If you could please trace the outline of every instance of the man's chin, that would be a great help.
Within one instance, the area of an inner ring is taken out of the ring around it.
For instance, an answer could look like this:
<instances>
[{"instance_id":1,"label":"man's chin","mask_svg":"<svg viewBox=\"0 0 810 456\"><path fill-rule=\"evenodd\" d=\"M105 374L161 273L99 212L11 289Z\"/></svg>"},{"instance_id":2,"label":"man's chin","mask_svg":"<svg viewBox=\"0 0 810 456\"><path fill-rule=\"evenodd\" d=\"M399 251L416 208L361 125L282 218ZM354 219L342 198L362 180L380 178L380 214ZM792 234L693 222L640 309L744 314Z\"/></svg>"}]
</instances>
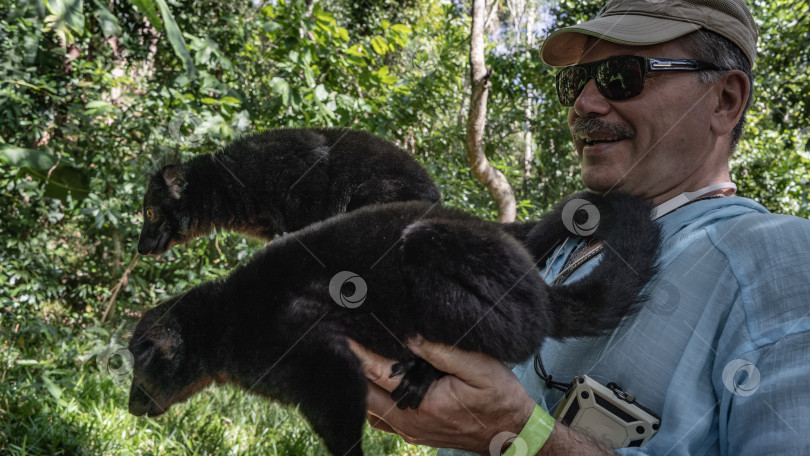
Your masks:
<instances>
[{"instance_id":1,"label":"man's chin","mask_svg":"<svg viewBox=\"0 0 810 456\"><path fill-rule=\"evenodd\" d=\"M597 193L605 193L609 191L620 190L624 182L623 176L619 175L614 175L610 173L589 172L589 170L583 170L581 177L584 185L590 192Z\"/></svg>"}]
</instances>

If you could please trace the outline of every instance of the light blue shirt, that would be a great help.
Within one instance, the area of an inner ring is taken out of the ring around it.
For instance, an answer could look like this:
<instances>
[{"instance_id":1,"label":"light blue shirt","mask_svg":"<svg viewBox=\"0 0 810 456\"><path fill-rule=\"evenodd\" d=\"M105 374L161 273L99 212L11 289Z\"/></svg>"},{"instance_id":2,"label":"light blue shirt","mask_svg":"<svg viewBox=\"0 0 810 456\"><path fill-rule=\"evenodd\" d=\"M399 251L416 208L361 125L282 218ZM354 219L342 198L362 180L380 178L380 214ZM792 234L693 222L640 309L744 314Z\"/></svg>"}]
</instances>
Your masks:
<instances>
[{"instance_id":1,"label":"light blue shirt","mask_svg":"<svg viewBox=\"0 0 810 456\"><path fill-rule=\"evenodd\" d=\"M810 221L786 215L774 215L755 202L738 196L701 200L685 206L659 219L663 237L660 273L647 285L652 299L607 336L544 342L541 353L544 367L554 380L568 382L576 375L587 374L603 384L615 382L662 418L660 430L644 447L616 450L624 455L810 455ZM536 403L553 413L564 393L547 389L536 373L531 358L513 370ZM547 262L548 281L558 274L575 243L568 241L555 260ZM574 282L593 269L597 259L579 269L567 282ZM467 454L442 450L438 455Z\"/></svg>"}]
</instances>

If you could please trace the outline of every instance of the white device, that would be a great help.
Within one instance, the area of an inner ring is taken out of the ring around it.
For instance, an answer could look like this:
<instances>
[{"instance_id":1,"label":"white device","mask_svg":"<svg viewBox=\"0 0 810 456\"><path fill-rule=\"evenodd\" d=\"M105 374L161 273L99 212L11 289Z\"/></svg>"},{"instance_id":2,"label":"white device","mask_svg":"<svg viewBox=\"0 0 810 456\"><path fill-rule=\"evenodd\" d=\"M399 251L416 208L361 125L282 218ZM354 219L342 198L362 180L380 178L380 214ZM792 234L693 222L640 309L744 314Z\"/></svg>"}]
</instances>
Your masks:
<instances>
[{"instance_id":1,"label":"white device","mask_svg":"<svg viewBox=\"0 0 810 456\"><path fill-rule=\"evenodd\" d=\"M660 420L653 412L637 403L633 395L623 391L613 383L604 386L590 377L583 375L575 378L554 414L554 418L570 428L576 430L602 445L611 449L630 447L640 447L656 434L660 426Z\"/></svg>"}]
</instances>

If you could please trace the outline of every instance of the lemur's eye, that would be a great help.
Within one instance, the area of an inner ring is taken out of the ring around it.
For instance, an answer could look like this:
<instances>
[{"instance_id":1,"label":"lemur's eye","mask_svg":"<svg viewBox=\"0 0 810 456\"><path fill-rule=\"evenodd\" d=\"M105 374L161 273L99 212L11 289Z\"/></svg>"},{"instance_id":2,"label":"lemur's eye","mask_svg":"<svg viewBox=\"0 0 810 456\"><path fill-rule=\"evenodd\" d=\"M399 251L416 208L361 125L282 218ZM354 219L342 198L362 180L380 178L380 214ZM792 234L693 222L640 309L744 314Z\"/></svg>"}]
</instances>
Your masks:
<instances>
[{"instance_id":1,"label":"lemur's eye","mask_svg":"<svg viewBox=\"0 0 810 456\"><path fill-rule=\"evenodd\" d=\"M155 216L155 213L152 207L148 207L146 210L146 217L150 220L154 220Z\"/></svg>"}]
</instances>

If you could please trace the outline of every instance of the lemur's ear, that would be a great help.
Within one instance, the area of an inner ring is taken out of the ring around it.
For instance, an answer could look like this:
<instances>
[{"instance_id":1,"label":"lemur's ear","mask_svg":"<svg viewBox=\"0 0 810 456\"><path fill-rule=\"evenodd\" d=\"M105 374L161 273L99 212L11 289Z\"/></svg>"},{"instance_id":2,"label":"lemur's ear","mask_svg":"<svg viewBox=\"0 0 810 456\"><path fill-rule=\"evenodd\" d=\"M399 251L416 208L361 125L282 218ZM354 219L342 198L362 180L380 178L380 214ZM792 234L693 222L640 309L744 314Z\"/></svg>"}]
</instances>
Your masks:
<instances>
[{"instance_id":1,"label":"lemur's ear","mask_svg":"<svg viewBox=\"0 0 810 456\"><path fill-rule=\"evenodd\" d=\"M186 183L182 172L177 165L167 165L162 170L162 175L172 197L176 199L180 199L182 190Z\"/></svg>"}]
</instances>

